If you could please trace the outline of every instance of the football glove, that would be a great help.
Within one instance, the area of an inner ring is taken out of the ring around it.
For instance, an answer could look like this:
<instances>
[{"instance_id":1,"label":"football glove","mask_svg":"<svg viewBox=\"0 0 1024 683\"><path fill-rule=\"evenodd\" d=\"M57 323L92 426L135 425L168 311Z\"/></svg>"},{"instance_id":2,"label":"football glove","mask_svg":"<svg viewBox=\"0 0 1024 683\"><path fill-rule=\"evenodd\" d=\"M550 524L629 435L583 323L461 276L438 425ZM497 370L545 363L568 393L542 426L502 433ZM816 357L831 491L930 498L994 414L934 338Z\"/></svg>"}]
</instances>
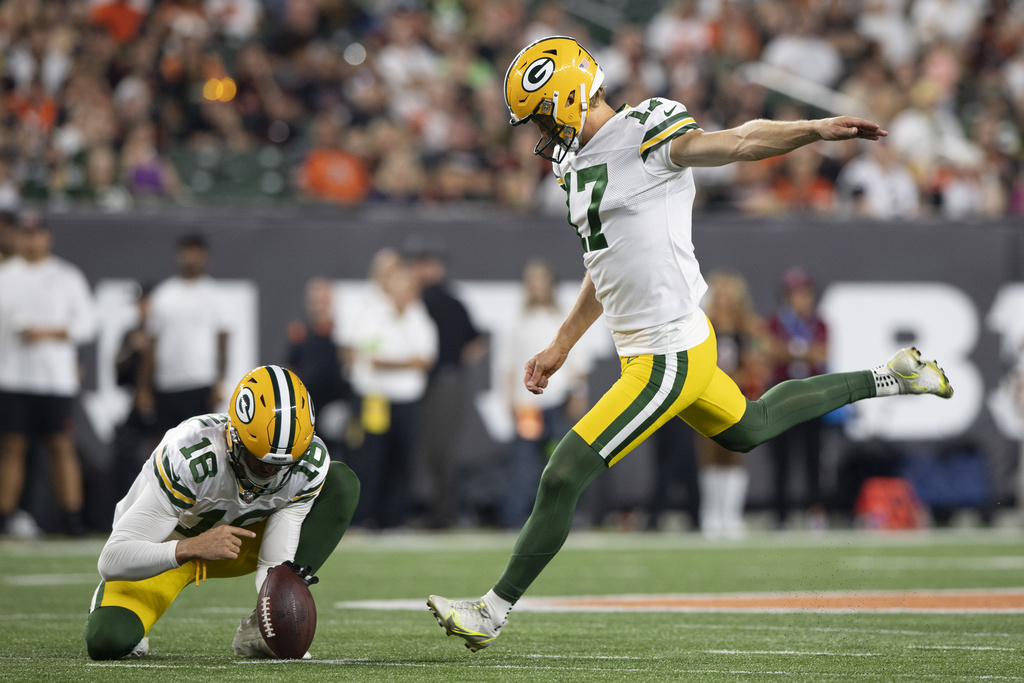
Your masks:
<instances>
[{"instance_id":1,"label":"football glove","mask_svg":"<svg viewBox=\"0 0 1024 683\"><path fill-rule=\"evenodd\" d=\"M301 567L292 561L285 561L282 565L287 567L297 574L306 584L308 587L319 582L318 577L312 575L313 571L310 565L303 567Z\"/></svg>"}]
</instances>

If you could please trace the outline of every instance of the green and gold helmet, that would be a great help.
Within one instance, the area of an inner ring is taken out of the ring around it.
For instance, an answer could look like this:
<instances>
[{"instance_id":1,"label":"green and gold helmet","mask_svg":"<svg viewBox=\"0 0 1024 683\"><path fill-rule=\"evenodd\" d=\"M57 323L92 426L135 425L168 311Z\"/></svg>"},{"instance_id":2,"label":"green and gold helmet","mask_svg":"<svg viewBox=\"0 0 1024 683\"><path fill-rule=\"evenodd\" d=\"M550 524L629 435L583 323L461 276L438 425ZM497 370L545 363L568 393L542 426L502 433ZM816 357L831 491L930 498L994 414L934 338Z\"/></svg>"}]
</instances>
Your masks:
<instances>
[{"instance_id":1,"label":"green and gold helmet","mask_svg":"<svg viewBox=\"0 0 1024 683\"><path fill-rule=\"evenodd\" d=\"M257 495L276 492L283 486L286 475L297 461L301 459L311 444L314 434L315 415L312 403L304 384L293 371L274 365L267 365L256 368L244 376L236 388L230 402L228 432L231 462L239 481L243 497L251 500Z\"/></svg>"},{"instance_id":2,"label":"green and gold helmet","mask_svg":"<svg viewBox=\"0 0 1024 683\"><path fill-rule=\"evenodd\" d=\"M568 151L578 146L578 138L586 119L590 100L597 92L603 82L603 72L591 54L572 38L563 36L543 38L524 48L510 64L505 80L505 95L513 126L521 125L538 116L552 117L554 136L543 137L537 144L533 153L559 163Z\"/></svg>"}]
</instances>

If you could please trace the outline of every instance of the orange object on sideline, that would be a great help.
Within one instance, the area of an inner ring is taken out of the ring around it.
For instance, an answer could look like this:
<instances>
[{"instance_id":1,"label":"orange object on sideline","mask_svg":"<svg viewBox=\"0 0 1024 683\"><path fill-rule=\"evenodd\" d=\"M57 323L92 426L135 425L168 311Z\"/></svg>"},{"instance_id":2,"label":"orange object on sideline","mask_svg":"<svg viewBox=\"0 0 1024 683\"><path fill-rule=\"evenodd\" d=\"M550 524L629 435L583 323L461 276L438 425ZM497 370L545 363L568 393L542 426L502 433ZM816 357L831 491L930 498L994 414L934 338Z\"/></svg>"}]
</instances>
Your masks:
<instances>
[{"instance_id":1,"label":"orange object on sideline","mask_svg":"<svg viewBox=\"0 0 1024 683\"><path fill-rule=\"evenodd\" d=\"M924 511L922 504L911 483L907 479L892 477L871 477L864 482L855 505L856 515L865 520L869 528L882 529L915 529L923 527Z\"/></svg>"}]
</instances>

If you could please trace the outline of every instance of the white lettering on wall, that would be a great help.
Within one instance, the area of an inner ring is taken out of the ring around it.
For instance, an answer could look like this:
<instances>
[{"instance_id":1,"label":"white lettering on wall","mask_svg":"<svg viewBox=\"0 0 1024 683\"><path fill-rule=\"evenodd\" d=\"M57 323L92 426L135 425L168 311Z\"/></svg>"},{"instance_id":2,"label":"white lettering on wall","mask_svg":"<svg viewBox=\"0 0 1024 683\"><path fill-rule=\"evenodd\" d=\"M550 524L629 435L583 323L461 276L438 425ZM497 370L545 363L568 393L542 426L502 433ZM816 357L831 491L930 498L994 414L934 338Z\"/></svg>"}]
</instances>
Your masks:
<instances>
[{"instance_id":1,"label":"white lettering on wall","mask_svg":"<svg viewBox=\"0 0 1024 683\"><path fill-rule=\"evenodd\" d=\"M1002 286L996 295L985 320L986 327L1000 336L1000 352L1004 367L1010 371L1003 376L995 390L988 396L987 407L1000 433L1009 438L1021 438L1023 428L1021 398L1017 396L1024 388L1020 385L1024 380L1024 283L1011 283Z\"/></svg>"},{"instance_id":2,"label":"white lettering on wall","mask_svg":"<svg viewBox=\"0 0 1024 683\"><path fill-rule=\"evenodd\" d=\"M904 346L916 346L925 358L934 358L946 372L955 390L954 398L947 400L926 396L901 396L860 402L854 406L854 417L847 425L848 434L855 439L880 438L899 440L933 440L949 438L963 434L975 420L984 403L984 387L980 373L969 357L977 341L979 315L973 302L962 290L945 283L845 283L830 284L822 298L821 311L829 326L831 371L847 371L870 368L887 361L895 351Z\"/></svg>"}]
</instances>

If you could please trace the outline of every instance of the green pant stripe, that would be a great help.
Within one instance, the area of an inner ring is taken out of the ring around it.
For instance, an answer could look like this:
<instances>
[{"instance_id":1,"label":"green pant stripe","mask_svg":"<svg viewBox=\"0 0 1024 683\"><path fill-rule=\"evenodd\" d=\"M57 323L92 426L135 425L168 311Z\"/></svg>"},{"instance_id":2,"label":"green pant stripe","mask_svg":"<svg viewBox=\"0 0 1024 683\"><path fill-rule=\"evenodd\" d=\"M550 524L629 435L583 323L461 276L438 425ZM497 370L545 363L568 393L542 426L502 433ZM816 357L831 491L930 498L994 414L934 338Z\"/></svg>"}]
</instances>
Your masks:
<instances>
[{"instance_id":1,"label":"green pant stripe","mask_svg":"<svg viewBox=\"0 0 1024 683\"><path fill-rule=\"evenodd\" d=\"M642 425L652 418L655 420L673 403L678 395L674 387L678 375L680 354L674 354L670 356L660 355L653 356L651 377L638 398L613 423L602 435L603 440L600 439L593 445L603 458L610 460L623 450L644 431Z\"/></svg>"},{"instance_id":2,"label":"green pant stripe","mask_svg":"<svg viewBox=\"0 0 1024 683\"><path fill-rule=\"evenodd\" d=\"M630 433L628 437L619 444L610 455L601 454L607 458L613 458L637 439L648 429L674 404L681 394L686 380L688 367L688 357L685 351L675 354L675 370L672 385L667 395L656 408L652 410L645 420Z\"/></svg>"},{"instance_id":3,"label":"green pant stripe","mask_svg":"<svg viewBox=\"0 0 1024 683\"><path fill-rule=\"evenodd\" d=\"M665 356L657 355L653 357L651 374L647 384L640 393L630 404L594 441L593 448L604 457L608 457L605 453L606 446L610 443L617 443L616 438L655 398L664 378L666 367Z\"/></svg>"}]
</instances>

